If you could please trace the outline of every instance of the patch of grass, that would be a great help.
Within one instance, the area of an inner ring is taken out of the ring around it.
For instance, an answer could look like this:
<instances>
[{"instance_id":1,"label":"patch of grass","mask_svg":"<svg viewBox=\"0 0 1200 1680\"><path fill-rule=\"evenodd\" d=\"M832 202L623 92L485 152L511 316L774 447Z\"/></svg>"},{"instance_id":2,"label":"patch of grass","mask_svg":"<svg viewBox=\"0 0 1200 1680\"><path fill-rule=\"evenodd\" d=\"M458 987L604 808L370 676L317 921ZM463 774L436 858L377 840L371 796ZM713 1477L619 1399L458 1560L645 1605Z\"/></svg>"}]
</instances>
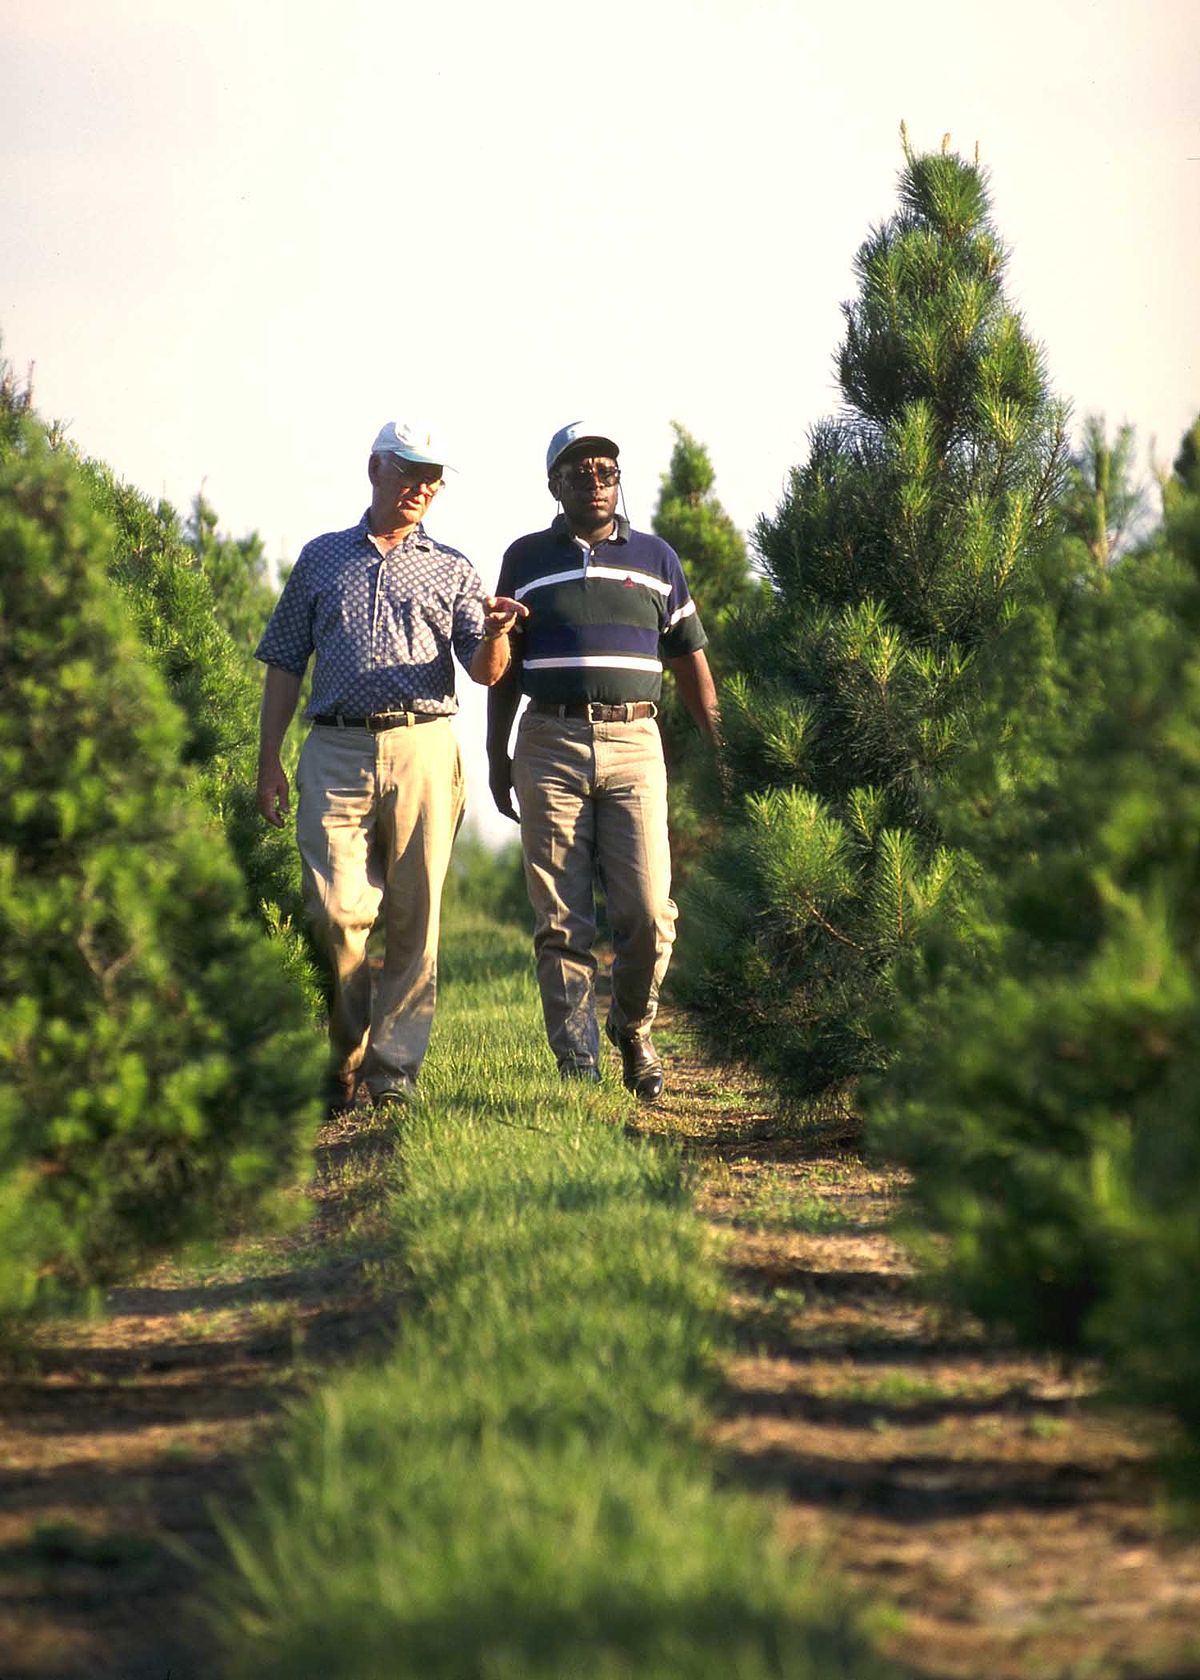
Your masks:
<instances>
[{"instance_id":1,"label":"patch of grass","mask_svg":"<svg viewBox=\"0 0 1200 1680\"><path fill-rule=\"evenodd\" d=\"M853 1222L834 1203L818 1195L793 1188L769 1176L754 1184L750 1195L732 1216L732 1222L737 1228L755 1231L778 1230L815 1234L844 1229Z\"/></svg>"},{"instance_id":2,"label":"patch of grass","mask_svg":"<svg viewBox=\"0 0 1200 1680\"><path fill-rule=\"evenodd\" d=\"M980 1394L980 1389L968 1390L960 1383L927 1377L905 1368L881 1371L869 1380L857 1379L836 1387L832 1397L865 1405L886 1405L894 1407L919 1406L949 1402L961 1398L967 1393Z\"/></svg>"},{"instance_id":3,"label":"patch of grass","mask_svg":"<svg viewBox=\"0 0 1200 1680\"><path fill-rule=\"evenodd\" d=\"M1025 1425L1025 1431L1032 1439L1047 1441L1061 1437L1069 1427L1066 1421L1061 1417L1039 1414L1030 1418Z\"/></svg>"},{"instance_id":4,"label":"patch of grass","mask_svg":"<svg viewBox=\"0 0 1200 1680\"><path fill-rule=\"evenodd\" d=\"M299 1308L295 1302L284 1300L280 1301L264 1300L251 1303L247 1315L256 1334L294 1334L298 1328Z\"/></svg>"},{"instance_id":5,"label":"patch of grass","mask_svg":"<svg viewBox=\"0 0 1200 1680\"><path fill-rule=\"evenodd\" d=\"M227 1532L234 1565L212 1585L231 1680L352 1680L375 1674L425 1680L875 1680L895 1672L874 1653L848 1592L775 1544L771 1509L752 1497L717 1488L701 1432L722 1340L721 1279L689 1197L677 1148L625 1135L637 1107L617 1084L562 1088L544 1044L525 934L477 919L447 929L438 1025L419 1100L404 1114L393 1221L396 1268L415 1306L402 1317L393 1358L334 1380L295 1412L286 1440L261 1477L254 1517Z\"/></svg>"}]
</instances>

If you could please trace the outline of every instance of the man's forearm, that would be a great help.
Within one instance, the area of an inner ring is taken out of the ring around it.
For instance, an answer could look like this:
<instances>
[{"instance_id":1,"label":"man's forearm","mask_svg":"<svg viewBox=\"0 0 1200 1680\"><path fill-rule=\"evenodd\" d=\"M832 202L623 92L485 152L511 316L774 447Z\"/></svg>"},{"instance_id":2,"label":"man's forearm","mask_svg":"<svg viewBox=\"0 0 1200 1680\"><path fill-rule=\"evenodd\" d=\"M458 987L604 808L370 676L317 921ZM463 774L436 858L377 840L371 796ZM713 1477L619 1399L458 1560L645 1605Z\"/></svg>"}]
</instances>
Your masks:
<instances>
[{"instance_id":1,"label":"man's forearm","mask_svg":"<svg viewBox=\"0 0 1200 1680\"><path fill-rule=\"evenodd\" d=\"M686 709L699 730L717 747L720 743L720 711L715 686L705 653L701 650L666 662L674 677Z\"/></svg>"},{"instance_id":2,"label":"man's forearm","mask_svg":"<svg viewBox=\"0 0 1200 1680\"><path fill-rule=\"evenodd\" d=\"M299 697L302 678L278 666L267 665L260 716L260 737L259 764L279 762L284 737L294 715Z\"/></svg>"},{"instance_id":3,"label":"man's forearm","mask_svg":"<svg viewBox=\"0 0 1200 1680\"><path fill-rule=\"evenodd\" d=\"M495 636L485 636L471 660L469 675L473 681L490 688L503 678L511 663L511 648L509 634L503 632Z\"/></svg>"},{"instance_id":4,"label":"man's forearm","mask_svg":"<svg viewBox=\"0 0 1200 1680\"><path fill-rule=\"evenodd\" d=\"M520 668L515 662L510 664L495 684L490 687L487 699L487 721L486 748L489 761L497 757L507 758L512 726L520 700Z\"/></svg>"}]
</instances>

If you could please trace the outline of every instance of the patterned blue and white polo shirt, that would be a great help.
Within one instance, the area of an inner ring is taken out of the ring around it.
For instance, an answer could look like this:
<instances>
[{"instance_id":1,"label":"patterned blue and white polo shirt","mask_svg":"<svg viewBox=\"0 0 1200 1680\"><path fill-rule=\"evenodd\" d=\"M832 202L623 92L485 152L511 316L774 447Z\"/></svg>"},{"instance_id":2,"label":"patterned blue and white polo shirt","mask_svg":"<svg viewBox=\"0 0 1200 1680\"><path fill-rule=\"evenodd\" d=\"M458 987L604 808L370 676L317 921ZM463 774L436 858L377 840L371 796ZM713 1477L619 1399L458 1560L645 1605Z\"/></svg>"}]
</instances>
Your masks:
<instances>
[{"instance_id":1,"label":"patterned blue and white polo shirt","mask_svg":"<svg viewBox=\"0 0 1200 1680\"><path fill-rule=\"evenodd\" d=\"M355 527L319 536L305 546L287 580L256 651L256 658L301 676L315 653L309 717L328 714L365 715L405 709L450 715L457 711L452 652L466 670L484 637L484 589L476 571L463 554L428 537L422 525L383 557L372 543L365 514Z\"/></svg>"}]
</instances>

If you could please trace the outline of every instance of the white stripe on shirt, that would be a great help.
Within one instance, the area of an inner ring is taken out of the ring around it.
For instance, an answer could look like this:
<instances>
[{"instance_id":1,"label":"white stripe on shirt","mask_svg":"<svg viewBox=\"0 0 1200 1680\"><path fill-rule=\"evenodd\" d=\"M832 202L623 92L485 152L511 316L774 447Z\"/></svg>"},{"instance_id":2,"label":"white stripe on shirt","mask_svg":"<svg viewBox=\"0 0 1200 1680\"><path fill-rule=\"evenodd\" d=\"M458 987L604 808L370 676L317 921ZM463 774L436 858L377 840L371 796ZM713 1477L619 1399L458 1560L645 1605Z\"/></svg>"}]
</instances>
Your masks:
<instances>
[{"instance_id":1,"label":"white stripe on shirt","mask_svg":"<svg viewBox=\"0 0 1200 1680\"><path fill-rule=\"evenodd\" d=\"M565 656L528 659L523 662L525 670L552 669L607 668L661 672L663 667L660 661L649 657L614 655L572 655Z\"/></svg>"},{"instance_id":2,"label":"white stripe on shirt","mask_svg":"<svg viewBox=\"0 0 1200 1680\"><path fill-rule=\"evenodd\" d=\"M519 600L535 589L588 578L604 578L622 582L629 578L634 584L645 586L664 596L669 596L671 589L670 584L648 573L602 565L593 564L587 567L574 568L536 578L515 590L515 598Z\"/></svg>"}]
</instances>

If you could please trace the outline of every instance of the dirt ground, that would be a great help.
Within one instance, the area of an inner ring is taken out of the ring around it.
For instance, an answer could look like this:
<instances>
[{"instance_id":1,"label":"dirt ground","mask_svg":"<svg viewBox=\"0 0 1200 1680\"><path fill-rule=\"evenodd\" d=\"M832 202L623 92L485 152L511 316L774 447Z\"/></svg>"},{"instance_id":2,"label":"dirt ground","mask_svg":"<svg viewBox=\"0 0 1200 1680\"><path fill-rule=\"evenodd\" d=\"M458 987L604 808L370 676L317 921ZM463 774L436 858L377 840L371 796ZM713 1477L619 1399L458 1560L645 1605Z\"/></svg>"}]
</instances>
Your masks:
<instances>
[{"instance_id":1,"label":"dirt ground","mask_svg":"<svg viewBox=\"0 0 1200 1680\"><path fill-rule=\"evenodd\" d=\"M258 1450L286 1404L333 1366L385 1349L400 1302L381 1298L371 1271L382 1237L377 1205L386 1180L393 1131L369 1114L325 1127L317 1152L310 1218L295 1237L231 1245L181 1272L166 1264L110 1295L103 1319L48 1323L29 1346L0 1366L0 1680L211 1680L217 1670L209 1631L192 1605L200 1571L225 1554L216 1514L238 1512Z\"/></svg>"},{"instance_id":2,"label":"dirt ground","mask_svg":"<svg viewBox=\"0 0 1200 1680\"><path fill-rule=\"evenodd\" d=\"M901 1179L863 1165L851 1129L831 1123L799 1139L784 1132L754 1081L703 1065L670 1022L662 1037L670 1094L645 1120L650 1133L682 1138L696 1169L700 1203L727 1260L737 1345L714 1434L724 1473L774 1501L786 1542L818 1546L865 1593L894 1607L887 1645L922 1680L1194 1680L1200 1675L1200 1541L1172 1539L1161 1521L1146 1423L1102 1408L1092 1376L1028 1358L930 1305L888 1228L905 1195ZM332 1366L382 1349L401 1302L381 1297L373 1276L383 1231L376 1210L390 1145L387 1130L361 1118L327 1128L320 1145L313 1217L294 1238L237 1245L181 1272L167 1265L112 1295L103 1320L53 1323L0 1369L0 1680L210 1680L216 1670L208 1633L191 1609L199 1569L223 1553L215 1509L236 1513L258 1450L288 1402Z\"/></svg>"},{"instance_id":3,"label":"dirt ground","mask_svg":"<svg viewBox=\"0 0 1200 1680\"><path fill-rule=\"evenodd\" d=\"M681 1055L671 1103L699 1173L701 1206L725 1249L737 1325L737 1351L727 1367L728 1391L714 1434L730 1474L778 1501L780 1529L788 1542L818 1547L857 1587L896 1608L886 1648L924 1680L1191 1680L1200 1675L1200 1538L1171 1536L1151 1458L1164 1429L1161 1420L1119 1413L1101 1403L1096 1375L1028 1356L932 1303L890 1231L905 1199L903 1178L865 1166L854 1127L832 1120L805 1139L782 1135L765 1092Z\"/></svg>"}]
</instances>

